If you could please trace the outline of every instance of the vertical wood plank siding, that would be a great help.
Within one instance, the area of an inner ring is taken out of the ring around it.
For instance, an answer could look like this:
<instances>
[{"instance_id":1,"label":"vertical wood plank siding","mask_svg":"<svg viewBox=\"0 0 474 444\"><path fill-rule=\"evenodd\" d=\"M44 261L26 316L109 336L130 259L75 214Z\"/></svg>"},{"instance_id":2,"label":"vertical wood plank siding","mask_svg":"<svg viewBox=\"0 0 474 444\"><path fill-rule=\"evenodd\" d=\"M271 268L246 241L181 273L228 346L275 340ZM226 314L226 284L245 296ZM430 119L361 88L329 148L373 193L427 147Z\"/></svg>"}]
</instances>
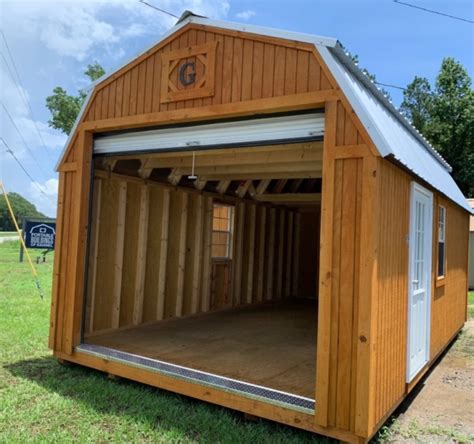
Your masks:
<instances>
[{"instance_id":1,"label":"vertical wood plank siding","mask_svg":"<svg viewBox=\"0 0 474 444\"><path fill-rule=\"evenodd\" d=\"M407 342L408 282L408 247L410 196L410 183L415 179L386 160L381 160L381 167L379 198L378 203L380 210L378 229L378 251L377 255L378 271L378 294L376 339L376 364L374 420L376 424L385 418L388 411L406 394ZM431 306L430 349L430 359L434 359L446 346L465 321L467 277L467 247L468 215L462 209L440 197L439 193L434 192L432 288ZM437 247L437 205L440 201L447 208L446 240L447 267L444 285L435 286L437 268L435 251Z\"/></svg>"},{"instance_id":2,"label":"vertical wood plank siding","mask_svg":"<svg viewBox=\"0 0 474 444\"><path fill-rule=\"evenodd\" d=\"M386 161L382 161L380 180L380 191L378 205L380 205L380 217L378 227L378 297L376 349L376 369L375 392L377 393L375 405L375 422L381 420L389 409L402 397L405 391L406 373L407 321L408 299L407 291L408 287L407 273L408 267L408 247L407 238L409 231L409 225L410 177L398 168Z\"/></svg>"},{"instance_id":3,"label":"vertical wood plank siding","mask_svg":"<svg viewBox=\"0 0 474 444\"><path fill-rule=\"evenodd\" d=\"M249 38L238 37L212 32L189 29L174 40L153 52L138 64L107 81L95 94L84 121L108 119L174 109L191 108L210 104L214 105L309 92L330 88L330 84L319 63L309 49L298 49L271 43L265 43ZM164 104L160 103L161 54L169 51L186 47L196 39L196 31L203 42L218 40L216 59L216 92L213 98L185 100Z\"/></svg>"},{"instance_id":4,"label":"vertical wood plank siding","mask_svg":"<svg viewBox=\"0 0 474 444\"><path fill-rule=\"evenodd\" d=\"M344 146L357 144L362 139L352 121L352 117L339 102L331 102L326 105L326 122L323 165L324 174L321 219L321 257L319 294L318 351L316 382L317 424L334 427L339 429L355 431L357 427L358 411L364 416L362 404L368 406L370 394L360 390L360 387L369 387L371 376L362 370L359 356L365 352L366 343L375 339L358 322L367 305L358 303L361 296L360 279L363 274L365 281L371 280L371 261L365 258L366 268L362 269L364 245L372 242L370 232L366 232L362 238L361 227L362 220L367 221L373 218L371 211L363 202L363 195L368 193L367 183L375 180L376 174L371 169L373 158L366 145L364 154L352 157L340 151ZM363 295L370 304L372 293L368 287ZM369 430L359 432L359 436L367 436ZM367 336L363 343L358 340L360 336Z\"/></svg>"},{"instance_id":5,"label":"vertical wood plank siding","mask_svg":"<svg viewBox=\"0 0 474 444\"><path fill-rule=\"evenodd\" d=\"M119 324L115 327L111 308L113 295L110 289L117 276L117 268L114 264L117 256L117 227L116 220L119 210L122 179L98 179L101 183L101 199L98 206L101 222L97 231L98 240L90 245L90 273L101 277L95 281L95 288L89 287L87 301L89 308L86 313L94 318L86 321L91 327L87 333L159 320L160 285L166 289L164 299L164 318L180 317L206 311L210 290L205 288L205 275L210 271L203 265L203 275L196 275L197 271L208 259L211 250L206 247L206 231L210 225L207 219L212 218L212 212L203 208L203 199L201 195L180 190L169 191L166 187L142 185L127 181L126 193L123 253L123 263L120 278L119 313ZM270 276L262 275L259 282L259 270L272 265L268 255L262 255L270 241L265 235L270 228L270 220L265 217L269 207L262 204L243 203L235 207L235 230L239 219L243 220L240 252L234 247L233 265L240 259L243 272L238 275L241 297L234 300L233 306L257 303L262 301L264 279L270 279L273 290L268 299L278 299L285 291L285 286L291 287L292 275L282 279L285 269L291 266L291 254L281 255L281 261L273 264L275 272ZM139 257L137 251L141 227L139 223L142 187L148 187L149 207L145 224L148 228L147 243L144 262L144 276L137 275ZM295 210L281 209L277 218L278 234L274 240L275 251L290 251L294 239L296 226L292 226L291 232L282 222L294 218ZM169 221L163 219L166 192L170 194ZM134 320L133 315L139 296L142 315ZM164 238L156 234L162 232L164 222L169 226L169 237ZM162 243L166 249L165 262L161 260ZM177 253L181 250L187 251L183 258ZM184 206L189 216L183 217ZM166 273L159 272L164 265ZM143 282L143 288L138 285L138 281ZM142 296L137 295L138 290L143 292ZM195 232L198 225L200 232Z\"/></svg>"},{"instance_id":6,"label":"vertical wood plank siding","mask_svg":"<svg viewBox=\"0 0 474 444\"><path fill-rule=\"evenodd\" d=\"M437 265L435 253L432 268L433 272L431 334L431 342L430 351L431 357L436 356L453 336L462 326L466 319L467 289L468 234L469 217L466 212L455 205L445 200L439 201L438 195L435 204L440 203L446 207L446 276L444 285L439 286L435 285ZM433 231L434 235L433 252L437 250L437 220L435 220Z\"/></svg>"}]
</instances>

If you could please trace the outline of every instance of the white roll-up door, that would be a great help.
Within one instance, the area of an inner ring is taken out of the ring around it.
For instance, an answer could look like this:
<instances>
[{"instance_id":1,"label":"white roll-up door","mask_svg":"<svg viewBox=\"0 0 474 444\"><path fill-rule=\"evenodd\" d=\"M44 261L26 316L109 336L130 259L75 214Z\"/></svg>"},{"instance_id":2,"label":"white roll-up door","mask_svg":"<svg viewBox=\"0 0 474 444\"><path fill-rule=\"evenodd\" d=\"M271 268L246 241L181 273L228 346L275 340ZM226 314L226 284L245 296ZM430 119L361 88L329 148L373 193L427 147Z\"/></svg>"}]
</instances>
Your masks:
<instances>
[{"instance_id":1,"label":"white roll-up door","mask_svg":"<svg viewBox=\"0 0 474 444\"><path fill-rule=\"evenodd\" d=\"M324 129L324 113L309 113L305 114L243 120L161 129L138 131L97 137L94 142L94 152L98 154L104 154L155 151L175 149L188 149L194 147L209 147L244 144L248 145L253 143L257 144L287 141L294 141L305 140L322 137Z\"/></svg>"}]
</instances>

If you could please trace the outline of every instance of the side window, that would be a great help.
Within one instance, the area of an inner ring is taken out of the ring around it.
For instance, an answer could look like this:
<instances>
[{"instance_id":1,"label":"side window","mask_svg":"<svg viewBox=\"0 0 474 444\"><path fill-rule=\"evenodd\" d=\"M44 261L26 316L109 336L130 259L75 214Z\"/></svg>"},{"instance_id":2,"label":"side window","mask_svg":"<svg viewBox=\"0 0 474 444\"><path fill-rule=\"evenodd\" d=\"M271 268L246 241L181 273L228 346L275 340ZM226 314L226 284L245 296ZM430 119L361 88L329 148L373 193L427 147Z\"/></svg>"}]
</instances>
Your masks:
<instances>
[{"instance_id":1,"label":"side window","mask_svg":"<svg viewBox=\"0 0 474 444\"><path fill-rule=\"evenodd\" d=\"M212 258L230 259L232 254L232 238L233 230L234 208L233 206L221 204L214 204L213 207L212 236L212 247L211 252Z\"/></svg>"},{"instance_id":2,"label":"side window","mask_svg":"<svg viewBox=\"0 0 474 444\"><path fill-rule=\"evenodd\" d=\"M442 206L438 206L438 257L437 278L445 277L446 269L446 208Z\"/></svg>"}]
</instances>

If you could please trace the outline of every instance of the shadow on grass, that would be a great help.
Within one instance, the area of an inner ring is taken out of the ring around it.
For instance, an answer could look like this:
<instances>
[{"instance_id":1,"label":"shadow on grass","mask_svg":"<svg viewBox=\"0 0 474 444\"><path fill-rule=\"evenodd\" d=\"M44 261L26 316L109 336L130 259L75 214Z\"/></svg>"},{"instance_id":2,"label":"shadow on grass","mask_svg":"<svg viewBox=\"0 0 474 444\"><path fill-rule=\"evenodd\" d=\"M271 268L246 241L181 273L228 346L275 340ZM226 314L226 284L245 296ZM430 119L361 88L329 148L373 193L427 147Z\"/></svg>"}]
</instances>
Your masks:
<instances>
[{"instance_id":1,"label":"shadow on grass","mask_svg":"<svg viewBox=\"0 0 474 444\"><path fill-rule=\"evenodd\" d=\"M93 409L99 414L130 419L139 424L144 424L146 429L151 429L157 433L165 431L178 431L183 439L194 440L201 442L259 442L276 443L305 442L330 444L337 441L262 419L255 422L248 422L241 413L125 379L111 380L102 372L76 365L68 366L60 365L53 356L19 361L3 367L15 377L21 378L37 384L49 391L73 400Z\"/></svg>"}]
</instances>

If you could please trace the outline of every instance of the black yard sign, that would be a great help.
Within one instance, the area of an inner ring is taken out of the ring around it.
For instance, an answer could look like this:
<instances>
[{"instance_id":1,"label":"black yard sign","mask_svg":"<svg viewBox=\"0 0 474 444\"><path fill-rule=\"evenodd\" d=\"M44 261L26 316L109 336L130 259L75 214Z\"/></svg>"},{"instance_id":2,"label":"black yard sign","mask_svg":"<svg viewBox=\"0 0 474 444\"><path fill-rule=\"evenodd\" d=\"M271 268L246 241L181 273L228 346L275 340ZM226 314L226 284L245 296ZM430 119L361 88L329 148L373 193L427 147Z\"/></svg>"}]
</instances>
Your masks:
<instances>
[{"instance_id":1,"label":"black yard sign","mask_svg":"<svg viewBox=\"0 0 474 444\"><path fill-rule=\"evenodd\" d=\"M25 242L27 248L35 248L49 250L54 250L56 231L56 221L27 220L24 222L23 230Z\"/></svg>"}]
</instances>

